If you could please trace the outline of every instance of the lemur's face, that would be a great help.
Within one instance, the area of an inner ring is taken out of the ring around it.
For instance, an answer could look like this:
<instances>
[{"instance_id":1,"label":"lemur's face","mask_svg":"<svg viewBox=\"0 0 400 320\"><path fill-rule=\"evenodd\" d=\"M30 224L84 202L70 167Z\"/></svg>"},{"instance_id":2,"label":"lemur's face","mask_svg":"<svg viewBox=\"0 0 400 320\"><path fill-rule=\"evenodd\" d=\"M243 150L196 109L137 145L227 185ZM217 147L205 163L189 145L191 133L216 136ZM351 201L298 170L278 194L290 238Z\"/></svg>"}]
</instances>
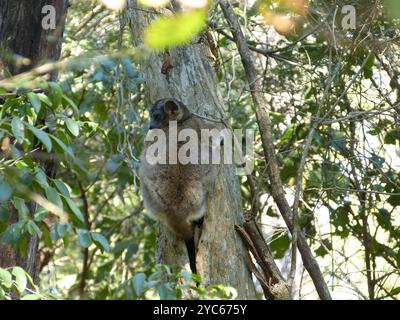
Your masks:
<instances>
[{"instance_id":1,"label":"lemur's face","mask_svg":"<svg viewBox=\"0 0 400 320\"><path fill-rule=\"evenodd\" d=\"M170 121L176 121L178 122L183 119L188 112L187 108L180 102L174 99L170 98L171 99L161 99L155 102L152 106L150 112L151 120L150 125L150 129L160 129L168 127Z\"/></svg>"}]
</instances>

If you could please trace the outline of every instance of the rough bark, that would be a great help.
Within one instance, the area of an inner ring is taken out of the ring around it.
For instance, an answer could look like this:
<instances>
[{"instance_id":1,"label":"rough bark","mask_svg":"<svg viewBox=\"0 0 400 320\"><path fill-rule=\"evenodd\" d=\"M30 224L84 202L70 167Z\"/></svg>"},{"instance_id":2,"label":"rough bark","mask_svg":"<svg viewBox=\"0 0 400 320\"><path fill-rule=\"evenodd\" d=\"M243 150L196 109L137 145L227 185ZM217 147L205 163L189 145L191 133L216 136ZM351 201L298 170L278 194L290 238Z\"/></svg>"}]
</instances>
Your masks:
<instances>
[{"instance_id":1,"label":"rough bark","mask_svg":"<svg viewBox=\"0 0 400 320\"><path fill-rule=\"evenodd\" d=\"M0 66L7 67L12 74L17 74L28 70L46 61L58 59L61 51L62 37L64 28L67 9L69 2L68 0L22 0L18 1L12 0L0 0ZM38 241L37 237L29 236L27 253L23 257L9 246L0 246L0 267L6 267L19 266L25 269L37 283L40 268L38 256ZM44 5L51 5L55 7L56 11L56 29L43 30L42 26L42 18L46 15L41 12ZM49 177L54 177L55 173L55 163L51 158L40 162ZM15 209L10 204L10 223L16 223L18 216ZM15 64L17 55L18 56L30 59L30 64ZM31 213L35 212L37 205L34 203L27 203ZM50 75L50 79L54 81L57 75L54 73Z\"/></svg>"},{"instance_id":2,"label":"rough bark","mask_svg":"<svg viewBox=\"0 0 400 320\"><path fill-rule=\"evenodd\" d=\"M208 200L208 207L197 255L197 262L198 271L205 285L222 284L236 288L238 292L238 297L244 299L254 299L256 296L251 274L247 268L245 258L246 251L239 236L235 232L234 225L243 223L241 197L238 178L233 166L223 165L214 191ZM212 67L209 60L209 48L200 39L194 39L191 44L176 48L160 54L152 53L140 62L142 72L145 78L146 99L148 103L164 97L173 97L182 101L193 111L201 115L216 119L222 119L224 102ZM159 263L174 265L188 265L187 253L183 242L177 239L161 225L159 224L157 242L157 258ZM135 47L142 43L143 31L155 17L152 13L138 9L137 1L129 0L126 12L126 17L129 24ZM172 66L167 77L160 71L165 61L170 61Z\"/></svg>"}]
</instances>

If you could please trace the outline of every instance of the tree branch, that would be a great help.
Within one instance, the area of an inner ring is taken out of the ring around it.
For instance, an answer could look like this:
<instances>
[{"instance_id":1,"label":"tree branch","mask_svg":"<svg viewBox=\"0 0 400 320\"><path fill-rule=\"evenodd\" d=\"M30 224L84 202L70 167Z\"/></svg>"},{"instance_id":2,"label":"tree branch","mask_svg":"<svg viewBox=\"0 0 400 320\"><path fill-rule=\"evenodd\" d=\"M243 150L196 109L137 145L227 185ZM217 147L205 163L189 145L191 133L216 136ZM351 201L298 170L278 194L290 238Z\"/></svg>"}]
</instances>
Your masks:
<instances>
[{"instance_id":1,"label":"tree branch","mask_svg":"<svg viewBox=\"0 0 400 320\"><path fill-rule=\"evenodd\" d=\"M273 142L272 129L272 125L266 107L267 103L264 97L261 93L261 86L257 78L257 71L253 63L253 58L250 51L230 2L226 0L221 0L220 5L225 17L229 24L240 55L241 57L252 96L254 106L256 111L256 115L267 165L267 172L271 187L271 193L290 232L293 232L294 228L292 221L292 211L287 201L280 175L280 170L277 161ZM320 298L330 300L331 296L325 281L319 267L303 234L298 235L297 245L302 256L304 265L312 279Z\"/></svg>"}]
</instances>

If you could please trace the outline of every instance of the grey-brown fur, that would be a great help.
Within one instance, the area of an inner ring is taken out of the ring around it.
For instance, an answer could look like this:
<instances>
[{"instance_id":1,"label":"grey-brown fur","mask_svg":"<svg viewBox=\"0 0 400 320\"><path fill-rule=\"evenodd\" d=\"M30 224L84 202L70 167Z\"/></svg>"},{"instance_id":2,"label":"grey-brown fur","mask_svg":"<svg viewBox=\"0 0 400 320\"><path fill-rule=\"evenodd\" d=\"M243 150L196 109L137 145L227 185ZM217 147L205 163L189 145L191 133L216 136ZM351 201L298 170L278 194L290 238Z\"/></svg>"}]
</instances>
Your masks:
<instances>
[{"instance_id":1,"label":"grey-brown fur","mask_svg":"<svg viewBox=\"0 0 400 320\"><path fill-rule=\"evenodd\" d=\"M212 187L218 174L219 165L207 164L180 164L178 159L178 164L149 164L146 159L146 150L152 142L146 142L141 158L141 164L139 170L139 174L141 181L141 191L148 214L160 220L173 232L186 241L194 238L194 223L205 215L207 209L206 196ZM151 119L150 129L160 129L164 131L168 142L169 132L169 121L177 121L177 131L190 128L195 130L200 138L200 129L216 129L215 125L208 123L204 120L191 114L187 107L181 102L171 98L157 100L150 109ZM178 151L181 146L186 142L178 142Z\"/></svg>"},{"instance_id":2,"label":"grey-brown fur","mask_svg":"<svg viewBox=\"0 0 400 320\"><path fill-rule=\"evenodd\" d=\"M193 229L192 222L199 219L204 216L206 209L206 195L212 186L218 174L218 165L206 164L201 164L197 165L193 164L163 164L150 165L146 160L146 151L151 142L147 142L141 156L141 164L139 170L139 175L141 179L141 190L144 200L145 206L149 214L159 219L167 225L172 231L185 240L190 239L193 235ZM197 117L192 115L184 104L172 98L158 100L152 105L151 112L151 129L160 129L164 131L168 142L169 132L169 121L177 120L177 127L178 135L180 130L189 128L197 131L200 138L200 129L212 129L216 127ZM165 116L162 120L156 121L154 116ZM173 104L179 108L174 112L169 111L174 108ZM183 143L178 143L178 149Z\"/></svg>"}]
</instances>

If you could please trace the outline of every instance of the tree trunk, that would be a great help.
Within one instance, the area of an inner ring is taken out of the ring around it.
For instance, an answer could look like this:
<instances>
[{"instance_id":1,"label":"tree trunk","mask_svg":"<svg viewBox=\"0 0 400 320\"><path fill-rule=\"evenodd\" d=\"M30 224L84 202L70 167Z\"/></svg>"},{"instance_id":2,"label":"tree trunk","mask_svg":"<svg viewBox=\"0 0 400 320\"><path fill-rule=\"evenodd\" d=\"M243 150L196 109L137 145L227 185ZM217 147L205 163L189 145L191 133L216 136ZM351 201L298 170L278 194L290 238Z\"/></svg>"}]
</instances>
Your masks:
<instances>
[{"instance_id":1,"label":"tree trunk","mask_svg":"<svg viewBox=\"0 0 400 320\"><path fill-rule=\"evenodd\" d=\"M17 1L13 0L0 0L0 68L5 67L9 69L12 74L17 74L31 69L45 61L59 59L66 14L69 0L21 0ZM0 267L5 268L15 266L19 266L25 269L37 283L38 279L39 270L38 247L38 238L33 236L29 236L27 254L23 256L9 246L0 246ZM47 16L48 11L42 12L44 5L50 5L54 7L55 11L56 28L45 30L42 26L42 19ZM40 162L49 177L54 177L55 173L55 164L53 160L48 160ZM11 204L9 205L11 213L10 223L15 223L19 219L16 211ZM36 203L27 203L31 214L35 212L37 208ZM28 58L30 62L21 64L19 57ZM57 76L55 72L49 77L53 82Z\"/></svg>"},{"instance_id":2,"label":"tree trunk","mask_svg":"<svg viewBox=\"0 0 400 320\"><path fill-rule=\"evenodd\" d=\"M208 211L206 215L197 254L197 268L204 285L222 284L233 287L238 291L238 298L247 299L256 299L255 290L251 274L247 268L244 255L246 251L233 226L242 223L242 205L239 182L233 166L223 165L214 191L208 200ZM190 109L198 114L217 120L224 117L223 99L212 67L209 60L210 50L199 37L190 44L160 53L151 53L145 58L140 61L140 67L145 79L146 102L150 104L160 98L173 97L185 103ZM184 243L176 238L159 223L157 238L157 259L159 263L172 265L176 264L188 267L188 259ZM134 44L137 48L142 42L143 32L155 16L146 10L140 10L135 0L129 0L126 12L126 18L130 28ZM172 66L167 75L161 72L163 65L170 62Z\"/></svg>"}]
</instances>

